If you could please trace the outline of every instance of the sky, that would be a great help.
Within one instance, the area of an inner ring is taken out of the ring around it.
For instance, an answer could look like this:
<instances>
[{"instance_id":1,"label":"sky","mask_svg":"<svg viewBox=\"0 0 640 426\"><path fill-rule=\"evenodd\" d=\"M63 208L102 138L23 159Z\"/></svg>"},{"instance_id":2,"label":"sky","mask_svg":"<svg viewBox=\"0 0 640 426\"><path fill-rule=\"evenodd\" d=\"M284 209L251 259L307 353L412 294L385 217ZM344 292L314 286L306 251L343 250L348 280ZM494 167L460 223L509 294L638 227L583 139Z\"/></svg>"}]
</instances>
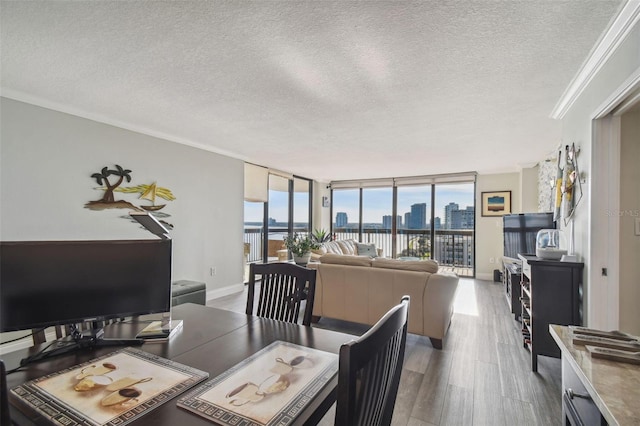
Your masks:
<instances>
[{"instance_id":1,"label":"sky","mask_svg":"<svg viewBox=\"0 0 640 426\"><path fill-rule=\"evenodd\" d=\"M363 223L382 223L382 216L392 214L392 188L381 188L379 189L364 189L363 198ZM436 187L435 208L435 216L444 220L444 207L451 202L457 203L461 209L474 205L474 184L458 184L456 185L441 185ZM404 213L410 212L412 204L427 203L427 216L429 216L431 207L431 186L404 186L398 188L398 213L404 222ZM335 216L337 212L346 212L350 223L356 223L358 219L358 190L335 190L333 194L333 222L335 222Z\"/></svg>"},{"instance_id":2,"label":"sky","mask_svg":"<svg viewBox=\"0 0 640 426\"><path fill-rule=\"evenodd\" d=\"M363 222L368 223L382 223L382 216L392 214L392 188L365 188L363 192ZM439 185L436 188L436 202L435 216L444 220L444 207L451 202L457 203L461 209L474 205L474 184ZM410 205L418 203L427 203L427 216L431 207L431 186L403 186L398 188L398 213L404 222L404 213L410 211ZM346 212L350 223L358 223L358 189L353 190L333 190L333 213L332 222L335 222L335 216L337 212ZM287 222L287 192L269 191L270 216L280 222ZM294 222L306 222L308 218L308 193L295 193L294 204ZM245 202L245 222L261 222L263 215L263 204Z\"/></svg>"}]
</instances>

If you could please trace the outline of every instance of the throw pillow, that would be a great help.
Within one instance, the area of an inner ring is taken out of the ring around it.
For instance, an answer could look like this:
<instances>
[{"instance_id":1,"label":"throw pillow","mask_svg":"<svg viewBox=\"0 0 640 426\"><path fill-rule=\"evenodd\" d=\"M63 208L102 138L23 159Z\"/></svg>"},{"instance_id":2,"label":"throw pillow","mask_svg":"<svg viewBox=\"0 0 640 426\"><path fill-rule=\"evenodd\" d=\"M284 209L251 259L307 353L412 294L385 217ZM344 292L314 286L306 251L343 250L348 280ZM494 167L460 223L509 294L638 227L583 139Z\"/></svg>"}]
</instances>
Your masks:
<instances>
[{"instance_id":1,"label":"throw pillow","mask_svg":"<svg viewBox=\"0 0 640 426\"><path fill-rule=\"evenodd\" d=\"M377 250L375 244L356 243L357 249L357 254L361 256L368 256L373 258L377 257Z\"/></svg>"}]
</instances>

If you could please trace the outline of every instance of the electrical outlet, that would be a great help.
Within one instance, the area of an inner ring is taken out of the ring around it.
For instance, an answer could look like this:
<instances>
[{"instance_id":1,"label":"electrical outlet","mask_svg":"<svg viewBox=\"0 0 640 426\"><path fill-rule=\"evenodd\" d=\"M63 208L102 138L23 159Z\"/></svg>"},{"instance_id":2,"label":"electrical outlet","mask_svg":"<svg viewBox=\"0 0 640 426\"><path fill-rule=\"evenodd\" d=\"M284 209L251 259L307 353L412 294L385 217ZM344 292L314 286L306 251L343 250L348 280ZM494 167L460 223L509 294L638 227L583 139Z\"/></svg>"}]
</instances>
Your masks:
<instances>
[{"instance_id":1,"label":"electrical outlet","mask_svg":"<svg viewBox=\"0 0 640 426\"><path fill-rule=\"evenodd\" d=\"M489 257L489 261L491 264L495 263L495 260L492 256L490 259Z\"/></svg>"},{"instance_id":2,"label":"electrical outlet","mask_svg":"<svg viewBox=\"0 0 640 426\"><path fill-rule=\"evenodd\" d=\"M635 218L635 234L636 236L640 236L640 217L636 217L638 218Z\"/></svg>"},{"instance_id":3,"label":"electrical outlet","mask_svg":"<svg viewBox=\"0 0 640 426\"><path fill-rule=\"evenodd\" d=\"M210 274L211 276L215 276L217 273L216 267L211 267L210 270Z\"/></svg>"}]
</instances>

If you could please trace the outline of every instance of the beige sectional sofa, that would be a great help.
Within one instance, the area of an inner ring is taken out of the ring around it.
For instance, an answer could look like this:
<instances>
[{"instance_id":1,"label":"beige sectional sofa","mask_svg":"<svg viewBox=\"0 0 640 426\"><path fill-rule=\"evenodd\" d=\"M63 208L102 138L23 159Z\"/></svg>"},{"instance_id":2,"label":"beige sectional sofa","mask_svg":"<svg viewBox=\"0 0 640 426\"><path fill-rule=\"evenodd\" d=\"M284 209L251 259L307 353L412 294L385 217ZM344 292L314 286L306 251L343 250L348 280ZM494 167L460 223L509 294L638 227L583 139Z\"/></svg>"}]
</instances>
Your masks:
<instances>
[{"instance_id":1,"label":"beige sectional sofa","mask_svg":"<svg viewBox=\"0 0 640 426\"><path fill-rule=\"evenodd\" d=\"M429 337L434 347L440 349L449 326L453 312L453 303L458 283L458 277L451 273L439 273L437 263L432 261L404 261L395 259L373 258L365 256L341 255L329 253L320 257L320 263L310 263L309 267L317 269L316 289L313 313L316 322L322 317L326 317L372 325L384 315L390 308L398 303L403 295L411 296L408 326L408 332L423 335Z\"/></svg>"}]
</instances>

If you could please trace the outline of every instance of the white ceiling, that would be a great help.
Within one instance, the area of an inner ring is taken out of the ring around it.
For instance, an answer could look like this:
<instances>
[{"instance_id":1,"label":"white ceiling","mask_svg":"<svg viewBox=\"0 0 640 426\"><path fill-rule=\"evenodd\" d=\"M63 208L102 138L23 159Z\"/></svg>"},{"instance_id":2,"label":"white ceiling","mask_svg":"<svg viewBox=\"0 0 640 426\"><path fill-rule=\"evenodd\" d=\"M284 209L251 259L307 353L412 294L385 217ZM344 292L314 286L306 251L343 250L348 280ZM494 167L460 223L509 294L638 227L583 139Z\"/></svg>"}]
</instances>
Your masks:
<instances>
[{"instance_id":1,"label":"white ceiling","mask_svg":"<svg viewBox=\"0 0 640 426\"><path fill-rule=\"evenodd\" d=\"M545 158L561 144L561 123L548 116L621 5L620 0L516 1L181 1L1 1L2 95L65 111L323 181L475 171L482 173L512 171Z\"/></svg>"}]
</instances>

